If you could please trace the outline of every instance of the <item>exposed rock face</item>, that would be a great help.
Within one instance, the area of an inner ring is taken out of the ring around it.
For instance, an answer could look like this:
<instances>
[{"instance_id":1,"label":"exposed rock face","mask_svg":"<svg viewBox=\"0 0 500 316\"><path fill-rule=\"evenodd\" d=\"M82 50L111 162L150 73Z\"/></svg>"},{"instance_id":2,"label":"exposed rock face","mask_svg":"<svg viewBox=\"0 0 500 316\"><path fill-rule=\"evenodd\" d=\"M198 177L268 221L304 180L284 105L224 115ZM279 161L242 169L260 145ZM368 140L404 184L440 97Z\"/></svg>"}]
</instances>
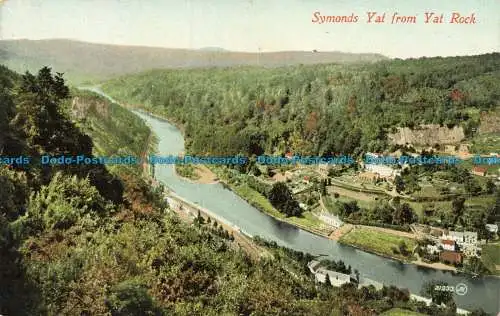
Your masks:
<instances>
[{"instance_id":1,"label":"exposed rock face","mask_svg":"<svg viewBox=\"0 0 500 316\"><path fill-rule=\"evenodd\" d=\"M481 117L480 119L481 123L478 130L479 134L496 133L500 133L500 108L495 111L487 112L485 111L481 113Z\"/></svg>"},{"instance_id":2,"label":"exposed rock face","mask_svg":"<svg viewBox=\"0 0 500 316\"><path fill-rule=\"evenodd\" d=\"M73 118L78 119L82 119L86 117L89 111L96 111L97 113L105 118L109 118L109 111L108 104L99 100L90 98L74 97L72 101L72 108L71 113Z\"/></svg>"},{"instance_id":3,"label":"exposed rock face","mask_svg":"<svg viewBox=\"0 0 500 316\"><path fill-rule=\"evenodd\" d=\"M404 144L419 145L427 145L432 146L435 144L457 144L466 138L462 127L454 126L456 127L451 128L434 124L429 124L425 125L421 125L416 129L411 129L407 127L398 129L397 133L387 134L391 144L406 145Z\"/></svg>"}]
</instances>

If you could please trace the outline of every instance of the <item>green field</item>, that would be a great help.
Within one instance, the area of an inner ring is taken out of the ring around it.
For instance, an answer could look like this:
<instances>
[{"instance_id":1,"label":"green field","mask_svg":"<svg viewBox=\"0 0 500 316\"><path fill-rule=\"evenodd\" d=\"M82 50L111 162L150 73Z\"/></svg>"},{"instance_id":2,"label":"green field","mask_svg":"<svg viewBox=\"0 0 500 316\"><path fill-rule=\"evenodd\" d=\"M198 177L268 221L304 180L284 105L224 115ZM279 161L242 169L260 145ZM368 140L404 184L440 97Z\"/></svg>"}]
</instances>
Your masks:
<instances>
[{"instance_id":1,"label":"green field","mask_svg":"<svg viewBox=\"0 0 500 316\"><path fill-rule=\"evenodd\" d=\"M327 233L320 229L321 221L310 212L303 212L301 217L287 217L276 209L272 205L267 198L258 192L251 188L247 184L237 185L230 184L230 186L233 191L253 206L265 213L279 219L313 232L324 235Z\"/></svg>"},{"instance_id":2,"label":"green field","mask_svg":"<svg viewBox=\"0 0 500 316\"><path fill-rule=\"evenodd\" d=\"M500 270L497 270L497 266L500 267L500 243L495 243L497 244L490 244L484 245L483 244L482 249L481 259L485 266L493 273L491 274L500 275Z\"/></svg>"},{"instance_id":3,"label":"green field","mask_svg":"<svg viewBox=\"0 0 500 316\"><path fill-rule=\"evenodd\" d=\"M395 254L393 251L393 247L398 248L401 240L403 240L407 247L408 251L412 251L416 245L416 243L413 239L402 237L387 233L368 229L362 227L360 228L356 228L341 238L340 242L347 244L353 245L365 250L375 252L379 254L397 258L400 259L410 259L400 254Z\"/></svg>"},{"instance_id":4,"label":"green field","mask_svg":"<svg viewBox=\"0 0 500 316\"><path fill-rule=\"evenodd\" d=\"M285 218L285 215L274 208L267 198L251 188L246 184L240 185L230 185L231 189L238 195L248 202L250 204L262 211L271 215L278 218Z\"/></svg>"},{"instance_id":5,"label":"green field","mask_svg":"<svg viewBox=\"0 0 500 316\"><path fill-rule=\"evenodd\" d=\"M487 169L487 174L498 174L498 170L500 167L498 164L489 164L491 165L485 164L481 164L483 165L478 165ZM473 166L478 166L474 164L472 159L468 159L461 162L461 166L467 169L472 170ZM500 143L496 145L496 149L494 150L487 151L487 155L488 154L492 152L498 152L500 147ZM476 176L475 178L479 180L486 180L486 178L481 176Z\"/></svg>"},{"instance_id":6,"label":"green field","mask_svg":"<svg viewBox=\"0 0 500 316\"><path fill-rule=\"evenodd\" d=\"M311 229L318 229L322 222L311 212L307 211L309 212L304 212L302 213L302 217L291 217L287 218L287 221L291 223L308 227Z\"/></svg>"},{"instance_id":7,"label":"green field","mask_svg":"<svg viewBox=\"0 0 500 316\"><path fill-rule=\"evenodd\" d=\"M500 148L500 136L496 133L490 133L488 134L479 135L473 138L471 151L474 153L484 154L488 154L492 152L498 152L498 148Z\"/></svg>"}]
</instances>

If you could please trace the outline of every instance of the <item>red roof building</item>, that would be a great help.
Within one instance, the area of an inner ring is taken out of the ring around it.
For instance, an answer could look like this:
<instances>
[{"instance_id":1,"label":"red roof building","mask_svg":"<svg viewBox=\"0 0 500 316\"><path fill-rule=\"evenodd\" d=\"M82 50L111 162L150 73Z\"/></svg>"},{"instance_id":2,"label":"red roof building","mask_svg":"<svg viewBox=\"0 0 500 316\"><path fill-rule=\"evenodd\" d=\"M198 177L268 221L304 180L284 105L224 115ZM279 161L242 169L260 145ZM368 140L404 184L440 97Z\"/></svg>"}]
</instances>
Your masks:
<instances>
[{"instance_id":1,"label":"red roof building","mask_svg":"<svg viewBox=\"0 0 500 316\"><path fill-rule=\"evenodd\" d=\"M442 246L444 250L453 251L455 250L455 241L453 240L444 239L442 240L441 241L441 246Z\"/></svg>"},{"instance_id":2,"label":"red roof building","mask_svg":"<svg viewBox=\"0 0 500 316\"><path fill-rule=\"evenodd\" d=\"M462 262L462 257L461 253L452 251L445 251L447 250L440 252L440 259L441 261L451 263L451 264L460 263Z\"/></svg>"},{"instance_id":3,"label":"red roof building","mask_svg":"<svg viewBox=\"0 0 500 316\"><path fill-rule=\"evenodd\" d=\"M474 168L473 166L472 173L475 175L481 176L485 176L487 171L487 169L483 167L477 166L475 166Z\"/></svg>"}]
</instances>

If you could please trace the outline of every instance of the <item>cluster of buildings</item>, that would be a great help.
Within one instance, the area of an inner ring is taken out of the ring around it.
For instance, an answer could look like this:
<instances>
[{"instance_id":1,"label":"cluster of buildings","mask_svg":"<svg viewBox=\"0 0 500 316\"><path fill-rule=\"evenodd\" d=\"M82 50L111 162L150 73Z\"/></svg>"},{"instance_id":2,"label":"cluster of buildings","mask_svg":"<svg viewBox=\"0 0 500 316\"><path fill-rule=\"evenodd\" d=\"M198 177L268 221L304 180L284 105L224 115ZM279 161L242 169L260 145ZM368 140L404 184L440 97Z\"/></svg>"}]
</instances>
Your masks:
<instances>
[{"instance_id":1,"label":"cluster of buildings","mask_svg":"<svg viewBox=\"0 0 500 316\"><path fill-rule=\"evenodd\" d=\"M436 241L436 245L427 245L427 251L432 254L438 254L440 261L447 262L453 264L458 264L462 263L464 257L479 257L481 250L479 243L477 232L472 232L468 231L464 232L452 231L444 231L442 235L437 238L431 235L430 238Z\"/></svg>"},{"instance_id":2,"label":"cluster of buildings","mask_svg":"<svg viewBox=\"0 0 500 316\"><path fill-rule=\"evenodd\" d=\"M344 284L353 282L358 284L358 288L372 286L374 286L376 290L381 290L384 286L382 283L357 275L352 274L350 275L328 270L322 267L319 261L314 260L308 263L308 267L311 273L314 274L316 282L321 283L325 283L327 274L329 279L332 286L339 287ZM410 293L410 298L414 300L424 302L428 305L432 304L432 299L426 298ZM470 313L465 310L457 308L457 314L463 315L467 315ZM444 303L440 305L444 308Z\"/></svg>"},{"instance_id":3,"label":"cluster of buildings","mask_svg":"<svg viewBox=\"0 0 500 316\"><path fill-rule=\"evenodd\" d=\"M396 176L401 174L401 171L394 168L390 165L382 164L372 164L361 162L361 166L366 170L358 175L361 180L366 181L370 181L374 182L380 180L385 180L392 181ZM370 159L376 160L377 159L383 157L381 154L371 153L367 153L366 156Z\"/></svg>"},{"instance_id":4,"label":"cluster of buildings","mask_svg":"<svg viewBox=\"0 0 500 316\"><path fill-rule=\"evenodd\" d=\"M361 162L361 165L365 172L360 173L359 176L362 180L366 181L370 181L385 180L392 181L396 175L400 175L401 170L393 168L393 166L389 163L386 164L382 163L369 163ZM475 175L485 177L487 176L492 177L496 177L493 175L488 175L488 169L483 166L477 165L473 166L470 172ZM374 153L366 153L366 159L374 161L381 160L383 161L384 157L382 154ZM489 157L493 156L498 158L498 154L492 152ZM416 154L409 154L412 156L419 156ZM408 166L406 165L402 165L402 169ZM500 168L499 173L500 175Z\"/></svg>"}]
</instances>

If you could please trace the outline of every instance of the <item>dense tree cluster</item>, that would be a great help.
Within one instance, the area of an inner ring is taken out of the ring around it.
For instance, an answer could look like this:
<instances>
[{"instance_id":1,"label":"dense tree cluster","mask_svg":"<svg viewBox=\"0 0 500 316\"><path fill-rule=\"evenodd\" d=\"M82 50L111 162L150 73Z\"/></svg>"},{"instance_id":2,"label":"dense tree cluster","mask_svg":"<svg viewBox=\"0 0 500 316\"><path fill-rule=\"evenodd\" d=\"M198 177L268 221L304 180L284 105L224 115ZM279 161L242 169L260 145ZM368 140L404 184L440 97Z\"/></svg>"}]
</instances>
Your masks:
<instances>
[{"instance_id":1,"label":"dense tree cluster","mask_svg":"<svg viewBox=\"0 0 500 316\"><path fill-rule=\"evenodd\" d=\"M336 204L338 206L339 214L344 220L351 223L383 227L406 231L409 231L409 225L417 221L417 216L414 211L408 203L399 203L397 198L396 202L390 203L384 199L372 209L359 207L356 201L345 202L337 201Z\"/></svg>"},{"instance_id":2,"label":"dense tree cluster","mask_svg":"<svg viewBox=\"0 0 500 316\"><path fill-rule=\"evenodd\" d=\"M445 58L428 58L384 61L368 65L325 65L299 66L268 69L245 67L226 69L158 70L113 80L104 85L105 90L115 97L136 104L146 104L149 110L166 116L184 127L189 152L200 154L235 154L258 155L266 152L283 154L288 151L304 155L310 154L327 155L334 153L354 154L363 151L380 151L387 148L387 134L399 126L414 127L422 123L434 123L448 126L459 125L464 127L469 137L479 121L470 114L470 109L488 110L499 105L500 65L499 53L476 56Z\"/></svg>"},{"instance_id":3,"label":"dense tree cluster","mask_svg":"<svg viewBox=\"0 0 500 316\"><path fill-rule=\"evenodd\" d=\"M274 207L288 216L300 216L302 212L298 202L294 198L290 190L284 182L278 182L273 185L268 194L269 200Z\"/></svg>"}]
</instances>

